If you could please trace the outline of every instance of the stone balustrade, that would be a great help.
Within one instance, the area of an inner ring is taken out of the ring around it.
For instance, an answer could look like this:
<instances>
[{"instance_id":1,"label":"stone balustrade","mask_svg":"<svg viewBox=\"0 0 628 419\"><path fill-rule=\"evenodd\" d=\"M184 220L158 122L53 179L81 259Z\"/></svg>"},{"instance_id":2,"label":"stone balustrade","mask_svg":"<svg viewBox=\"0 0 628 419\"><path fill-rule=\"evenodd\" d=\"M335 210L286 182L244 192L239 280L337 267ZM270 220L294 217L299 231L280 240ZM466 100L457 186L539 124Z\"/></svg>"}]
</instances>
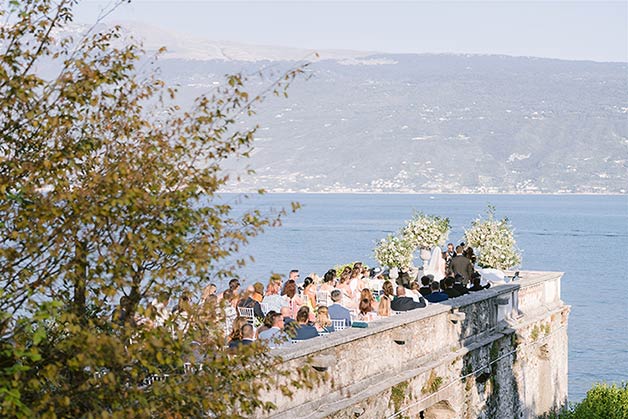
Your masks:
<instances>
[{"instance_id":1,"label":"stone balustrade","mask_svg":"<svg viewBox=\"0 0 628 419\"><path fill-rule=\"evenodd\" d=\"M563 274L552 272L521 272L518 281L493 286L489 289L372 322L365 329L351 328L275 350L283 358L287 368L296 368L308 362L326 377L326 381L312 390L297 390L291 399L278 392L268 392L264 397L278 407L269 416L279 418L305 418L358 416L375 418L431 412L431 417L454 418L471 417L478 412L499 408L497 401L504 399L525 417L532 417L541 410L561 404L566 400L566 329L553 339L558 349L550 353L550 358L557 358L555 371L550 374L559 389L550 402L537 395L539 389L523 388L533 382L533 373L522 363L514 365L517 351L524 353L520 344L537 340L541 332L546 338L551 330L566 325L568 309L560 299L560 280ZM489 384L475 377L485 373L492 377ZM522 383L517 374L527 376L529 383ZM483 400L487 392L491 393L492 401ZM461 378L477 369L477 374ZM495 389L501 384L512 388ZM475 383L469 389L470 379Z\"/></svg>"}]
</instances>

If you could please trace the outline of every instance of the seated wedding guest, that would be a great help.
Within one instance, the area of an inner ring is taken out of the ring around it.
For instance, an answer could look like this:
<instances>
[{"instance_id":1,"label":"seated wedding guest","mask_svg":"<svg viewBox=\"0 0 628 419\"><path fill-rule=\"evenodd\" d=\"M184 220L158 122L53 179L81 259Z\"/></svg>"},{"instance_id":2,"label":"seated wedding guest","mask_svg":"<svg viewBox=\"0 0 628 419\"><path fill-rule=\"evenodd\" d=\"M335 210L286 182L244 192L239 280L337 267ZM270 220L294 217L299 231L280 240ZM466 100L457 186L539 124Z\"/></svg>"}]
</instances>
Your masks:
<instances>
[{"instance_id":1,"label":"seated wedding guest","mask_svg":"<svg viewBox=\"0 0 628 419\"><path fill-rule=\"evenodd\" d=\"M216 292L217 288L215 284L211 283L204 288L202 292L201 299L201 306L209 297L210 296L216 296Z\"/></svg>"},{"instance_id":2,"label":"seated wedding guest","mask_svg":"<svg viewBox=\"0 0 628 419\"><path fill-rule=\"evenodd\" d=\"M136 323L133 317L130 313L132 312L132 300L128 296L124 295L119 299L119 304L113 312L112 315L112 322L116 323L117 325L122 326L128 325L132 327L136 327Z\"/></svg>"},{"instance_id":3,"label":"seated wedding guest","mask_svg":"<svg viewBox=\"0 0 628 419\"><path fill-rule=\"evenodd\" d=\"M431 289L430 285L432 281L430 277L426 275L425 275L421 277L421 282L422 286L419 289L419 293L423 296L425 297L431 293Z\"/></svg>"},{"instance_id":4,"label":"seated wedding guest","mask_svg":"<svg viewBox=\"0 0 628 419\"><path fill-rule=\"evenodd\" d=\"M240 283L238 279L232 278L229 282L228 286L228 290L232 292L234 296L235 295L237 296L239 295L240 287ZM219 300L223 299L224 297L224 292L219 295Z\"/></svg>"},{"instance_id":5,"label":"seated wedding guest","mask_svg":"<svg viewBox=\"0 0 628 419\"><path fill-rule=\"evenodd\" d=\"M342 299L342 295L341 291L336 289L331 292L331 296L332 304L328 307L328 311L330 318L336 320L344 319L347 327L351 327L351 318L350 311L345 307L340 304Z\"/></svg>"},{"instance_id":6,"label":"seated wedding guest","mask_svg":"<svg viewBox=\"0 0 628 419\"><path fill-rule=\"evenodd\" d=\"M476 257L474 253L474 251L472 247L468 247L464 250L463 254L466 258L470 260L472 264L475 264L476 262Z\"/></svg>"},{"instance_id":7,"label":"seated wedding guest","mask_svg":"<svg viewBox=\"0 0 628 419\"><path fill-rule=\"evenodd\" d=\"M325 291L329 293L334 289L335 273L335 271L331 270L327 272L326 272L324 276L323 275L323 280L321 285L319 289L319 291Z\"/></svg>"},{"instance_id":8,"label":"seated wedding guest","mask_svg":"<svg viewBox=\"0 0 628 419\"><path fill-rule=\"evenodd\" d=\"M487 282L487 285L483 286L481 284L481 276L479 273L475 273L473 277L473 286L468 290L474 292L479 291L490 288L491 284Z\"/></svg>"},{"instance_id":9,"label":"seated wedding guest","mask_svg":"<svg viewBox=\"0 0 628 419\"><path fill-rule=\"evenodd\" d=\"M354 293L350 287L349 282L350 274L343 273L340 278L339 282L337 285L337 289L341 291L342 299L342 305L346 307L352 308L356 307L353 301Z\"/></svg>"},{"instance_id":10,"label":"seated wedding guest","mask_svg":"<svg viewBox=\"0 0 628 419\"><path fill-rule=\"evenodd\" d=\"M363 298L368 300L371 307L371 311L376 312L378 308L378 304L369 288L363 288L360 294L360 302Z\"/></svg>"},{"instance_id":11,"label":"seated wedding guest","mask_svg":"<svg viewBox=\"0 0 628 419\"><path fill-rule=\"evenodd\" d=\"M359 306L358 319L360 321L365 321L367 322L373 320L376 314L373 310L373 308L368 298L363 298L360 302Z\"/></svg>"},{"instance_id":12,"label":"seated wedding guest","mask_svg":"<svg viewBox=\"0 0 628 419\"><path fill-rule=\"evenodd\" d=\"M281 296L279 294L281 283L282 282L271 279L268 284L266 290L266 294L263 299L261 303L267 304L269 312L270 311L280 312L282 307L288 306L288 302Z\"/></svg>"},{"instance_id":13,"label":"seated wedding guest","mask_svg":"<svg viewBox=\"0 0 628 419\"><path fill-rule=\"evenodd\" d=\"M256 333L257 337L261 333L271 328L272 326L272 314L276 314L277 313L273 311L269 311L265 316L261 325L257 328Z\"/></svg>"},{"instance_id":14,"label":"seated wedding guest","mask_svg":"<svg viewBox=\"0 0 628 419\"><path fill-rule=\"evenodd\" d=\"M462 276L458 274L454 278L454 283L453 288L457 291L462 295L469 294L469 291L467 287L463 285L463 280Z\"/></svg>"},{"instance_id":15,"label":"seated wedding guest","mask_svg":"<svg viewBox=\"0 0 628 419\"><path fill-rule=\"evenodd\" d=\"M303 304L303 300L301 298L297 293L297 286L295 280L288 280L285 284L282 293L282 295L290 308L291 312L291 317L296 318L296 314Z\"/></svg>"},{"instance_id":16,"label":"seated wedding guest","mask_svg":"<svg viewBox=\"0 0 628 419\"><path fill-rule=\"evenodd\" d=\"M334 288L335 274L330 270L323 275L322 283L316 293L316 301L317 305L323 305L327 306L331 304L331 292Z\"/></svg>"},{"instance_id":17,"label":"seated wedding guest","mask_svg":"<svg viewBox=\"0 0 628 419\"><path fill-rule=\"evenodd\" d=\"M317 313L316 317L315 326L318 332L330 333L335 331L328 312L328 307L324 306L318 306Z\"/></svg>"},{"instance_id":18,"label":"seated wedding guest","mask_svg":"<svg viewBox=\"0 0 628 419\"><path fill-rule=\"evenodd\" d=\"M406 296L406 288L400 285L397 288L397 295L391 303L391 309L394 311L408 311L413 309L426 307L426 303L422 296L420 297L420 301L416 302L411 298Z\"/></svg>"},{"instance_id":19,"label":"seated wedding guest","mask_svg":"<svg viewBox=\"0 0 628 419\"><path fill-rule=\"evenodd\" d=\"M230 347L232 341L241 341L243 337L242 334L242 326L248 323L246 318L238 316L233 322L231 331L227 338L227 343Z\"/></svg>"},{"instance_id":20,"label":"seated wedding guest","mask_svg":"<svg viewBox=\"0 0 628 419\"><path fill-rule=\"evenodd\" d=\"M318 336L318 333L315 327L309 323L310 311L307 306L302 306L299 310L296 317L296 323L294 331L295 335L292 339L299 340L305 340L313 338Z\"/></svg>"},{"instance_id":21,"label":"seated wedding guest","mask_svg":"<svg viewBox=\"0 0 628 419\"><path fill-rule=\"evenodd\" d=\"M436 303L440 302L445 301L449 298L448 295L443 292L440 292L439 282L433 281L430 286L432 292L425 297L430 303Z\"/></svg>"},{"instance_id":22,"label":"seated wedding guest","mask_svg":"<svg viewBox=\"0 0 628 419\"><path fill-rule=\"evenodd\" d=\"M239 346L252 344L254 341L254 329L252 325L246 322L241 328L240 334L242 339L236 340L232 340L229 344L229 349L234 349L239 347Z\"/></svg>"},{"instance_id":23,"label":"seated wedding guest","mask_svg":"<svg viewBox=\"0 0 628 419\"><path fill-rule=\"evenodd\" d=\"M255 290L254 286L248 286L246 290L242 295L241 299L238 301L237 305L238 307L253 308L254 312L254 316L258 318L264 318L264 314L261 308L260 303L253 298L254 293L255 295Z\"/></svg>"},{"instance_id":24,"label":"seated wedding guest","mask_svg":"<svg viewBox=\"0 0 628 419\"><path fill-rule=\"evenodd\" d=\"M253 284L254 292L251 297L256 301L261 303L263 301L264 287L262 283L261 282L257 282Z\"/></svg>"},{"instance_id":25,"label":"seated wedding guest","mask_svg":"<svg viewBox=\"0 0 628 419\"><path fill-rule=\"evenodd\" d=\"M287 343L288 339L288 335L284 331L284 320L281 314L271 311L269 313L272 326L268 329L264 331L259 333L258 339L263 342L267 344L270 348L274 348L283 346Z\"/></svg>"},{"instance_id":26,"label":"seated wedding guest","mask_svg":"<svg viewBox=\"0 0 628 419\"><path fill-rule=\"evenodd\" d=\"M442 291L450 298L455 298L461 296L461 294L453 287L454 285L454 278L450 277L446 277L448 278L445 278L445 289Z\"/></svg>"},{"instance_id":27,"label":"seated wedding guest","mask_svg":"<svg viewBox=\"0 0 628 419\"><path fill-rule=\"evenodd\" d=\"M393 283L388 280L384 282L382 286L382 290L385 296L391 301L393 300L395 296Z\"/></svg>"},{"instance_id":28,"label":"seated wedding guest","mask_svg":"<svg viewBox=\"0 0 628 419\"><path fill-rule=\"evenodd\" d=\"M314 308L317 307L316 298L316 285L311 277L306 277L304 282L304 286L302 298L305 305L309 307L311 312L314 312Z\"/></svg>"},{"instance_id":29,"label":"seated wedding guest","mask_svg":"<svg viewBox=\"0 0 628 419\"><path fill-rule=\"evenodd\" d=\"M282 306L280 313L282 317L284 324L284 331L288 332L292 330L294 326L295 319L291 316L291 311L289 307L288 306L284 306L283 308Z\"/></svg>"},{"instance_id":30,"label":"seated wedding guest","mask_svg":"<svg viewBox=\"0 0 628 419\"><path fill-rule=\"evenodd\" d=\"M383 296L380 300L378 309L377 314L380 317L387 317L391 315L391 302L389 298L385 296Z\"/></svg>"},{"instance_id":31,"label":"seated wedding guest","mask_svg":"<svg viewBox=\"0 0 628 419\"><path fill-rule=\"evenodd\" d=\"M221 303L224 309L224 315L226 323L226 328L230 328L230 325L234 324L235 318L239 316L236 308L238 299L231 290L226 290L223 295L223 299ZM231 334L231 329L225 331L226 335Z\"/></svg>"},{"instance_id":32,"label":"seated wedding guest","mask_svg":"<svg viewBox=\"0 0 628 419\"><path fill-rule=\"evenodd\" d=\"M411 297L414 301L418 302L420 297L422 297L422 295L419 291L420 287L418 282L416 281L412 281L410 285L410 289L406 289L406 296Z\"/></svg>"},{"instance_id":33,"label":"seated wedding guest","mask_svg":"<svg viewBox=\"0 0 628 419\"><path fill-rule=\"evenodd\" d=\"M352 269L350 276L349 282L349 286L353 295L356 295L359 291L360 290L364 288L364 284L361 278L362 277L361 273L361 269L360 267L356 267Z\"/></svg>"}]
</instances>

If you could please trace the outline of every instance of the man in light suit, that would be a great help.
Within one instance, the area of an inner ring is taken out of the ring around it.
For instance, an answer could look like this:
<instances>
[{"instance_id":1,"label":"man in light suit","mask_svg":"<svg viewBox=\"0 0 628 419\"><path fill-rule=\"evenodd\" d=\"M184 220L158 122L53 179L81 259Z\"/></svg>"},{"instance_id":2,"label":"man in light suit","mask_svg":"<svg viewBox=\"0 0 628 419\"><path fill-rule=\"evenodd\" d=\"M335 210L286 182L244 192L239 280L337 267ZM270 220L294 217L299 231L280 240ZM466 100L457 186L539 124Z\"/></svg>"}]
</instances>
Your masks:
<instances>
[{"instance_id":1,"label":"man in light suit","mask_svg":"<svg viewBox=\"0 0 628 419\"><path fill-rule=\"evenodd\" d=\"M331 299L333 303L328 307L328 312L331 319L337 320L344 319L347 327L351 327L351 318L350 311L346 308L340 304L342 297L341 291L335 288L331 293Z\"/></svg>"},{"instance_id":2,"label":"man in light suit","mask_svg":"<svg viewBox=\"0 0 628 419\"><path fill-rule=\"evenodd\" d=\"M278 347L285 346L288 340L288 336L283 330L284 326L284 322L283 317L280 313L272 312L271 316L272 326L271 328L261 332L258 337L260 341L266 342L270 348L274 348Z\"/></svg>"}]
</instances>

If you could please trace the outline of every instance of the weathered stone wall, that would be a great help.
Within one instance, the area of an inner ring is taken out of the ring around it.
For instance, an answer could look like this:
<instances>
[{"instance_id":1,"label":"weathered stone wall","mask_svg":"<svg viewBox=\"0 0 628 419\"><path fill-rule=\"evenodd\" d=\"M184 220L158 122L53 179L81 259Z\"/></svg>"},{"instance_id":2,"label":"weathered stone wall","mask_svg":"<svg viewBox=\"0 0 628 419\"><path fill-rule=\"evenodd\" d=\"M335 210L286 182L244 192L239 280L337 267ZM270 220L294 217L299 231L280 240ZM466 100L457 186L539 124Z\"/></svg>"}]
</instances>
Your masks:
<instances>
[{"instance_id":1,"label":"weathered stone wall","mask_svg":"<svg viewBox=\"0 0 628 419\"><path fill-rule=\"evenodd\" d=\"M569 309L560 299L560 273L522 272L520 282L495 286L490 289L371 323L367 329L349 329L277 350L283 356L288 367L302 366L310 356L313 367L326 370L327 381L313 390L298 391L291 400L276 392L269 392L265 397L279 407L270 416L276 418L343 418L347 417L378 418L390 417L463 418L532 418L564 403L567 395L567 320Z\"/></svg>"}]
</instances>

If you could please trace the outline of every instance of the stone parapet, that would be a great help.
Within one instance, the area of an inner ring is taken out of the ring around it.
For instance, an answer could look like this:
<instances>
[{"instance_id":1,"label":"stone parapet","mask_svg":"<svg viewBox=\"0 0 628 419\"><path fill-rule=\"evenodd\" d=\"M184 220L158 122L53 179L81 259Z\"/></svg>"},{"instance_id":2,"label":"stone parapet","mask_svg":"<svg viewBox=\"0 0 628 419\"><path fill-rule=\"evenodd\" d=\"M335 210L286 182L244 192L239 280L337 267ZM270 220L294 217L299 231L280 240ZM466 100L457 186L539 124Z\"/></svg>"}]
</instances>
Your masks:
<instances>
[{"instance_id":1,"label":"stone parapet","mask_svg":"<svg viewBox=\"0 0 628 419\"><path fill-rule=\"evenodd\" d=\"M493 415L503 413L504 406L518 417L529 418L565 403L567 392L567 345L566 326L569 309L560 299L560 280L563 274L552 272L520 272L520 280L398 315L372 322L364 329L351 328L275 350L283 358L288 368L296 368L308 362L328 379L312 390L298 390L291 399L277 392L268 392L264 397L278 407L269 417L280 418L364 417L418 417L421 411L424 417L442 418L515 417ZM541 388L551 386L551 397L541 394Z\"/></svg>"}]
</instances>

